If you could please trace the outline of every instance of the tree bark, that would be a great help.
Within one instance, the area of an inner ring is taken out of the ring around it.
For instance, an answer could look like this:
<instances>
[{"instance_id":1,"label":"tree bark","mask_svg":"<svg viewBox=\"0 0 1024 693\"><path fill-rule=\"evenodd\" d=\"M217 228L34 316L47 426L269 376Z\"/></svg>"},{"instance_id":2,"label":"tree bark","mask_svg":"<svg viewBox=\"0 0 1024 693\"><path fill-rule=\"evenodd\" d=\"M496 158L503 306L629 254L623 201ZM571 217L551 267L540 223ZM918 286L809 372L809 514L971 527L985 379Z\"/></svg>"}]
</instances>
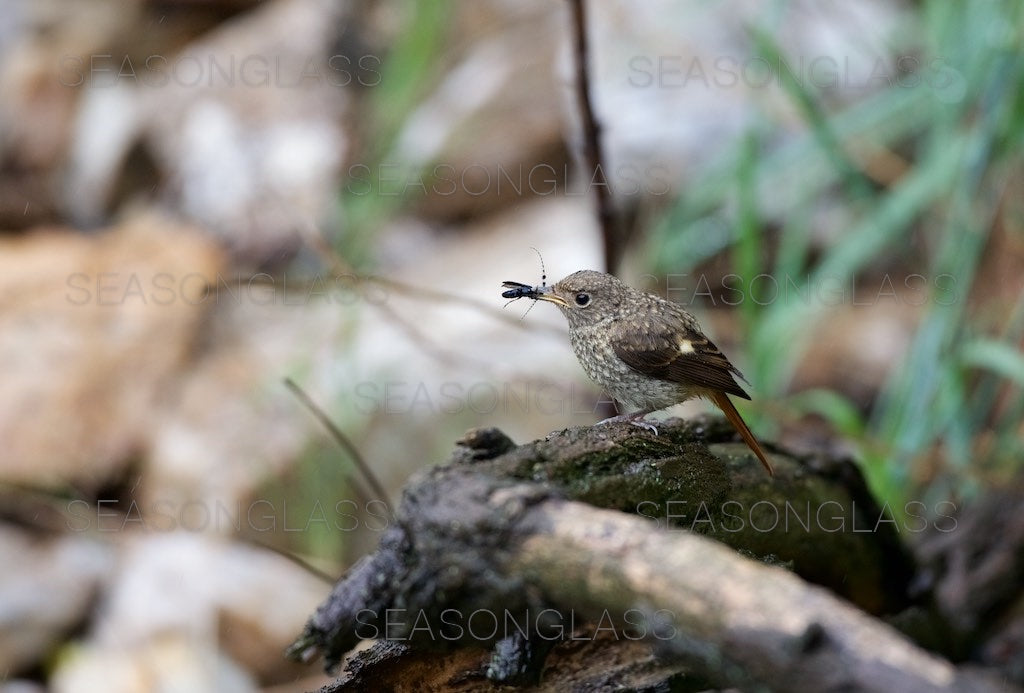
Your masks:
<instances>
[{"instance_id":1,"label":"tree bark","mask_svg":"<svg viewBox=\"0 0 1024 693\"><path fill-rule=\"evenodd\" d=\"M489 679L520 685L542 683L547 690L613 681L639 689L651 686L733 686L774 689L894 691L1003 690L998 684L923 651L894 630L799 576L822 583L876 613L903 607L913 567L894 527L871 499L856 469L847 461L773 454L774 481L716 419L664 423L656 436L628 424L570 429L518 448L495 428L470 432L448 465L423 472L405 490L397 524L384 533L378 551L356 563L313 617L289 654L307 660L319 654L333 667L363 639L380 639L374 648L349 659L348 672L332 690L348 690L368 683L401 687L396 676L425 685L425 659L440 690L482 689ZM779 508L829 507L825 520L782 526ZM587 669L564 664L592 657ZM438 668L443 660L463 669ZM481 653L493 647L489 663Z\"/></svg>"}]
</instances>

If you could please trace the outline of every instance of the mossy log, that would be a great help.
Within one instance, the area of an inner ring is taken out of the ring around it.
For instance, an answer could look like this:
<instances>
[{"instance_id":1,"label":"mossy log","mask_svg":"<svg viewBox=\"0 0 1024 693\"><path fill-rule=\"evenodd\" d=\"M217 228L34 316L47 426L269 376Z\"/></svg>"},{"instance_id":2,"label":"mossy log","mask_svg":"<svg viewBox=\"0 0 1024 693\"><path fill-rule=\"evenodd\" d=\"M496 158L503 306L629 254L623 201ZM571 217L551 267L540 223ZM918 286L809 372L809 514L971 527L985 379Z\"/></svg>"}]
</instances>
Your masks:
<instances>
[{"instance_id":1,"label":"mossy log","mask_svg":"<svg viewBox=\"0 0 1024 693\"><path fill-rule=\"evenodd\" d=\"M899 537L899 526L873 502L856 468L849 460L771 454L777 477L771 478L720 420L666 421L656 435L626 424L568 429L519 447L496 429L474 430L461 440L449 463L420 473L405 489L396 524L383 535L378 550L352 567L310 621L289 654L306 660L322 654L330 669L364 639L379 639L377 645L349 660L347 673L331 690L354 690L364 685L479 690L490 683L536 685L551 689L611 682L635 688L732 686L819 690L1002 690L994 684L923 651L894 630L866 614L896 611L906 605L914 566ZM860 606L861 611L807 581L814 582Z\"/></svg>"}]
</instances>

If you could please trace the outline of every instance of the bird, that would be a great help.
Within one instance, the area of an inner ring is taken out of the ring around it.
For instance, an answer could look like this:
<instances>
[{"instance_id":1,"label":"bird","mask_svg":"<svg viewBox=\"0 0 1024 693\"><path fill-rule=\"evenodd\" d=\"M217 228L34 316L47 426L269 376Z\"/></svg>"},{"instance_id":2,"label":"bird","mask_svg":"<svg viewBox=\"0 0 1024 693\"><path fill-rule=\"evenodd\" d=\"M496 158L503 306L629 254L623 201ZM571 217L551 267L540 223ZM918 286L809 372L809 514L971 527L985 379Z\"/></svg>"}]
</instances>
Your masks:
<instances>
[{"instance_id":1,"label":"bird","mask_svg":"<svg viewBox=\"0 0 1024 693\"><path fill-rule=\"evenodd\" d=\"M696 397L706 397L721 410L770 475L774 477L774 471L764 451L731 401L730 396L751 399L735 379L747 380L702 331L696 318L677 304L650 293L634 289L612 275L594 270L580 270L551 285L530 286L519 282L504 281L504 298L528 298L553 303L567 319L571 346L580 364L588 377L615 399L633 411L606 419L598 423L628 422L657 434L657 426L644 418L649 414Z\"/></svg>"}]
</instances>

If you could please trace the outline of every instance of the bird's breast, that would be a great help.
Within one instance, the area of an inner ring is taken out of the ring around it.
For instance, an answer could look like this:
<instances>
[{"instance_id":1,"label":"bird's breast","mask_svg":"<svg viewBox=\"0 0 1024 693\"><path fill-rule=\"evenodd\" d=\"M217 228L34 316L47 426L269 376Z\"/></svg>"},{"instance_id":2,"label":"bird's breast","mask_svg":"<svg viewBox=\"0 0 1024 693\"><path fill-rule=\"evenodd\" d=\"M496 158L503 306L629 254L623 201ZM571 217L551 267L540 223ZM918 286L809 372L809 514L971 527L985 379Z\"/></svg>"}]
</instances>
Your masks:
<instances>
[{"instance_id":1,"label":"bird's breast","mask_svg":"<svg viewBox=\"0 0 1024 693\"><path fill-rule=\"evenodd\" d=\"M648 409L658 410L679 403L695 395L680 384L647 376L635 371L619 358L612 345L609 325L581 326L570 330L570 341L577 358L588 377L615 399L633 410Z\"/></svg>"}]
</instances>

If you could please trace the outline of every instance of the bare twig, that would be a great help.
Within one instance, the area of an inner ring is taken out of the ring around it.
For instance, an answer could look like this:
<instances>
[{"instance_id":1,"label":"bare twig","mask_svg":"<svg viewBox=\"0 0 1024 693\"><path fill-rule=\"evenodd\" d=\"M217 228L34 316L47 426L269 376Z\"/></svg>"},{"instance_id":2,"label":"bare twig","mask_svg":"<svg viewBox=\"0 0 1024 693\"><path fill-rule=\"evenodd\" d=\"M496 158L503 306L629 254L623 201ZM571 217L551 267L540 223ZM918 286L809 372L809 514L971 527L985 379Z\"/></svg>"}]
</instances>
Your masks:
<instances>
[{"instance_id":1,"label":"bare twig","mask_svg":"<svg viewBox=\"0 0 1024 693\"><path fill-rule=\"evenodd\" d=\"M290 378L285 378L284 383L330 433L334 439L350 456L356 466L364 477L374 493L383 501L387 503L388 495L383 486L364 459L358 449L344 433L337 427L317 404L311 399L307 393Z\"/></svg>"},{"instance_id":2,"label":"bare twig","mask_svg":"<svg viewBox=\"0 0 1024 693\"><path fill-rule=\"evenodd\" d=\"M381 302L375 306L380 314L386 319L391 321L412 343L439 363L455 370L473 368L480 372L508 382L519 382L539 387L557 387L563 390L571 388L574 381L568 378L556 378L540 376L507 367L503 364L495 364L493 360L482 359L470 354L450 349L440 344L425 330L421 329L411 321L406 319L392 308Z\"/></svg>"},{"instance_id":3,"label":"bare twig","mask_svg":"<svg viewBox=\"0 0 1024 693\"><path fill-rule=\"evenodd\" d=\"M564 332L561 328L541 323L525 323L513 313L508 312L497 309L481 300L436 289L431 287L415 286L392 279L374 275L364 275L360 280L376 284L411 298L462 305L473 308L489 315L507 324L536 331L546 332L564 338Z\"/></svg>"},{"instance_id":4,"label":"bare twig","mask_svg":"<svg viewBox=\"0 0 1024 693\"><path fill-rule=\"evenodd\" d=\"M602 237L606 270L614 274L620 265L623 248L623 238L616 222L609 185L603 164L603 157L600 134L601 129L594 115L590 90L589 67L589 48L586 23L585 0L569 0L573 16L574 43L576 60L576 91L583 132L583 152L586 168L585 177L589 175L590 179L587 183L596 186L597 211Z\"/></svg>"},{"instance_id":5,"label":"bare twig","mask_svg":"<svg viewBox=\"0 0 1024 693\"><path fill-rule=\"evenodd\" d=\"M479 311L509 325L524 329L538 330L562 336L564 331L544 323L527 325L510 313L503 311L480 299L445 291L429 286L416 286L390 278L369 274L358 274L327 241L314 223L309 221L298 230L302 239L320 258L328 267L335 277L344 277L361 286L373 284L413 299L451 304L464 305ZM393 315L396 319L401 320L401 316Z\"/></svg>"},{"instance_id":6,"label":"bare twig","mask_svg":"<svg viewBox=\"0 0 1024 693\"><path fill-rule=\"evenodd\" d=\"M291 551L271 544L254 537L243 537L241 541L255 548L275 554L287 560L326 584L330 585L336 582L337 578L336 575L329 573L318 567L308 560Z\"/></svg>"}]
</instances>

